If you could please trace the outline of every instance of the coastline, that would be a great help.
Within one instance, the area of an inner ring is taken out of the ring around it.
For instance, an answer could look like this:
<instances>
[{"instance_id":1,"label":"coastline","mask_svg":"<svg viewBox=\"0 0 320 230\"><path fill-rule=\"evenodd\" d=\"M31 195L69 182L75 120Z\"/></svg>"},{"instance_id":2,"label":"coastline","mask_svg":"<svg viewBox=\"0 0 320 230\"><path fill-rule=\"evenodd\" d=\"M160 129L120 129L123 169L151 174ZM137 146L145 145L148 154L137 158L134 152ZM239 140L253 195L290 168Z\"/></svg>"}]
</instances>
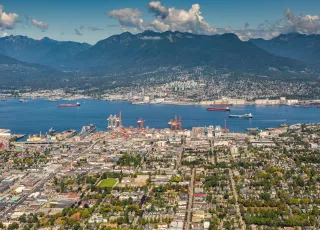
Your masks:
<instances>
[{"instance_id":1,"label":"coastline","mask_svg":"<svg viewBox=\"0 0 320 230\"><path fill-rule=\"evenodd\" d=\"M30 95L26 96L13 97L11 96L8 97L2 96L1 99L19 99L36 100L40 99L41 100L46 100L50 101L53 99L55 100L51 102L64 101L71 101L82 100L86 99L95 100L115 102L127 102L133 105L141 106L146 105L166 105L189 106L199 106L203 107L218 106L216 107L226 106L226 104L230 104L229 106L237 107L248 106L257 106L261 107L278 106L305 106L306 102L305 100L298 101L298 99L295 104L275 103L274 104L262 103L261 104L254 101L246 101L243 103L235 104L228 101L224 101L220 103L212 103L215 101L205 101L191 102L175 100L167 100L169 101L164 100L156 103L151 101L138 101L138 103L134 103L137 101L130 99L119 99L99 98L88 96L83 95L63 96L55 97L43 96L31 97ZM320 105L320 100L314 99L312 100L308 100L308 105L312 106L316 106Z\"/></svg>"}]
</instances>

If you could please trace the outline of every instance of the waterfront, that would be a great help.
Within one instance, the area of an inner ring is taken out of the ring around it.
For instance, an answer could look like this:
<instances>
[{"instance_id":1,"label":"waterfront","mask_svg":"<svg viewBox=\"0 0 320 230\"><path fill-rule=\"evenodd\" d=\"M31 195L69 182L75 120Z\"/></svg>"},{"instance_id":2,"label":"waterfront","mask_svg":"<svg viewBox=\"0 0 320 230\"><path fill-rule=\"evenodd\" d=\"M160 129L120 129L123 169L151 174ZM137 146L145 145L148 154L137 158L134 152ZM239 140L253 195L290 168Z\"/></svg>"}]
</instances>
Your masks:
<instances>
[{"instance_id":1,"label":"waterfront","mask_svg":"<svg viewBox=\"0 0 320 230\"><path fill-rule=\"evenodd\" d=\"M118 115L121 109L123 113L123 125L127 127L136 125L137 120L141 117L146 121L145 125L154 128L166 128L169 120L176 116L182 116L183 128L190 129L196 126L200 126L219 125L223 127L226 119L228 128L233 132L245 132L245 128L253 128L257 127L263 129L272 127L276 128L281 124L311 123L320 122L320 109L313 107L309 108L282 106L251 106L231 107L231 112L210 112L206 111L206 107L200 106L187 106L158 104L150 105L132 105L128 102L114 102L88 99L78 100L82 105L78 108L58 108L58 103L75 103L78 101L66 101L52 102L43 99L35 100L30 99L26 102L22 103L17 99L8 99L8 101L0 101L0 128L10 129L14 133L21 133L28 134L33 133L46 132L52 127L59 131L70 129L80 130L82 126L93 123L97 125L97 130L106 130L107 122L106 120L110 114L114 114ZM253 113L254 119L232 119L228 118L228 114L244 114L247 113Z\"/></svg>"}]
</instances>

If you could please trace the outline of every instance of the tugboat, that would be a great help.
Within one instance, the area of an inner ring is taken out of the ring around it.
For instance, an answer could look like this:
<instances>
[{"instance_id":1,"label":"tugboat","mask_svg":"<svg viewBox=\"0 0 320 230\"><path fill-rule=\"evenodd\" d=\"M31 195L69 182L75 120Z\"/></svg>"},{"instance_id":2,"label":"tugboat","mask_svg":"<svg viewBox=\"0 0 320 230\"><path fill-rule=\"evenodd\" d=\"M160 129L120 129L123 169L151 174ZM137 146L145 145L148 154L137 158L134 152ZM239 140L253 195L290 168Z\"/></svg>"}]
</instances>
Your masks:
<instances>
[{"instance_id":1,"label":"tugboat","mask_svg":"<svg viewBox=\"0 0 320 230\"><path fill-rule=\"evenodd\" d=\"M75 104L59 104L58 107L80 107L80 103L78 102Z\"/></svg>"},{"instance_id":2,"label":"tugboat","mask_svg":"<svg viewBox=\"0 0 320 230\"><path fill-rule=\"evenodd\" d=\"M229 107L221 108L213 107L209 107L208 106L207 111L220 111L225 112L230 111L230 108Z\"/></svg>"},{"instance_id":3,"label":"tugboat","mask_svg":"<svg viewBox=\"0 0 320 230\"><path fill-rule=\"evenodd\" d=\"M229 115L230 118L253 118L253 116L250 112L249 114L237 115Z\"/></svg>"},{"instance_id":4,"label":"tugboat","mask_svg":"<svg viewBox=\"0 0 320 230\"><path fill-rule=\"evenodd\" d=\"M259 128L257 127L255 128L246 128L246 131L252 132L257 131L259 131Z\"/></svg>"}]
</instances>

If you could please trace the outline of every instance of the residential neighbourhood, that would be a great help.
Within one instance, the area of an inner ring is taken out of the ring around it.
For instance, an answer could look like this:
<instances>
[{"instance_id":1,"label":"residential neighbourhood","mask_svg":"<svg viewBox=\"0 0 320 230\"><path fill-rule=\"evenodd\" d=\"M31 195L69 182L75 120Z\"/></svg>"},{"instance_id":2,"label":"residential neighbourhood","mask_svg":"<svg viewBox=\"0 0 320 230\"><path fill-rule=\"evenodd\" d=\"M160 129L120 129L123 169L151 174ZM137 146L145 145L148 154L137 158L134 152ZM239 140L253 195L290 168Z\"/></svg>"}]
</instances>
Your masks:
<instances>
[{"instance_id":1,"label":"residential neighbourhood","mask_svg":"<svg viewBox=\"0 0 320 230\"><path fill-rule=\"evenodd\" d=\"M319 166L320 124L299 124L282 128L265 130L256 135L224 132L223 129L194 127L191 131L186 130L122 128L116 128L107 132L96 132L77 142L75 137L62 142L43 143L11 142L10 148L0 154L2 163L0 193L1 225L12 229L16 226L22 229L166 229L174 230L191 229L318 229L320 210L320 170Z\"/></svg>"}]
</instances>

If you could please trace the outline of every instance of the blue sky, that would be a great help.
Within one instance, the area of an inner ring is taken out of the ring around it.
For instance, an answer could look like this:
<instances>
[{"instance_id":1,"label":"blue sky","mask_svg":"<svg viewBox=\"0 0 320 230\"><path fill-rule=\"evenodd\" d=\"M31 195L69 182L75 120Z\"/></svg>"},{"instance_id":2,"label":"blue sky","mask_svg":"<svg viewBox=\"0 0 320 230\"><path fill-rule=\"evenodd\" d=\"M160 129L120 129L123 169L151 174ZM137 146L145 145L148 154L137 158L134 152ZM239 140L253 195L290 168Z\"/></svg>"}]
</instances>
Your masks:
<instances>
[{"instance_id":1,"label":"blue sky","mask_svg":"<svg viewBox=\"0 0 320 230\"><path fill-rule=\"evenodd\" d=\"M0 21L1 34L26 35L33 38L41 38L46 36L58 40L70 40L83 42L87 42L92 44L111 35L120 33L124 30L128 29L129 31L138 32L151 25L147 24L159 16L159 12L153 14L149 12L148 7L150 1L142 0L93 0L87 1L77 0L2 0L0 3L4 8L3 10L6 14L13 13L20 15L12 27L8 26L2 26ZM231 32L242 34L246 23L250 24L247 28L250 33L256 33L249 36L258 36L262 33L255 32L258 26L266 20L272 24L284 18L284 11L289 8L298 21L300 16L310 15L312 16L320 14L320 0L314 0L231 0L162 0L161 5L168 9L173 7L180 10L188 11L193 4L198 4L205 22L204 26L209 28L199 30L195 29L192 20L187 26L186 31L197 32L201 33L202 31L212 33L217 28L219 32L224 32L228 30L218 28L230 28ZM125 25L119 26L121 23L121 17L118 13L112 18L105 13L125 8L138 9L142 13L137 17L143 19L143 26L126 21ZM182 27L173 27L174 14L171 19L159 20L168 24L168 28L178 28L185 29ZM306 33L315 31L315 26L309 31L310 25L305 25L308 29ZM318 24L320 20L313 20L312 24ZM284 30L291 32L291 27ZM305 29L301 27L298 31Z\"/></svg>"}]
</instances>

